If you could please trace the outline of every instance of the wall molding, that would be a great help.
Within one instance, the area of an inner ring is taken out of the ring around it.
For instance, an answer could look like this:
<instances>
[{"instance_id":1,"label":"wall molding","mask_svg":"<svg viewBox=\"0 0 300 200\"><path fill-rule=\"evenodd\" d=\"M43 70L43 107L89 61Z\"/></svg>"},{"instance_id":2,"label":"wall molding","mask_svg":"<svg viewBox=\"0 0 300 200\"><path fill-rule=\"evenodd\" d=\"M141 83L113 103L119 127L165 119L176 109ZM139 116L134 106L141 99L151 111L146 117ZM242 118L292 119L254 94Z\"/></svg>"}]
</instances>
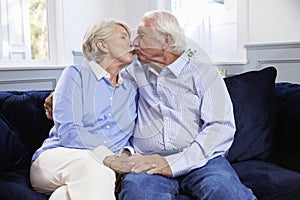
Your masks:
<instances>
[{"instance_id":1,"label":"wall molding","mask_svg":"<svg viewBox=\"0 0 300 200\"><path fill-rule=\"evenodd\" d=\"M270 65L283 64L293 64L297 63L300 64L300 58L295 58L297 59L261 59L257 60L257 65L256 65L258 70L263 68L263 65L268 65L272 66Z\"/></svg>"},{"instance_id":2,"label":"wall molding","mask_svg":"<svg viewBox=\"0 0 300 200\"><path fill-rule=\"evenodd\" d=\"M259 43L247 44L243 46L248 50L266 50L283 49L300 48L300 42L296 41L298 42L288 42L270 43Z\"/></svg>"},{"instance_id":3,"label":"wall molding","mask_svg":"<svg viewBox=\"0 0 300 200\"><path fill-rule=\"evenodd\" d=\"M53 89L56 87L57 82L57 78L55 77L52 77L48 78L36 78L20 79L14 79L4 80L0 80L0 85L8 85L25 84L31 84L31 83L35 84L39 84L43 83L48 84L46 83L50 84Z\"/></svg>"}]
</instances>

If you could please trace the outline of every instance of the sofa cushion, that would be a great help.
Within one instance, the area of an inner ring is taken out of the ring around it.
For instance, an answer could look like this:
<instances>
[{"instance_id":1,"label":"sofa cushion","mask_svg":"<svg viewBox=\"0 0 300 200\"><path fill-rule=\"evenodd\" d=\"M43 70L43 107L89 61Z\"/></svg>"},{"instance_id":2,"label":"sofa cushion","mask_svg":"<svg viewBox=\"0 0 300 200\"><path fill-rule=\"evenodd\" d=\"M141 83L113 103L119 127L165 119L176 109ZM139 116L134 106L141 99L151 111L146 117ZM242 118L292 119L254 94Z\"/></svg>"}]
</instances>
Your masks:
<instances>
[{"instance_id":1,"label":"sofa cushion","mask_svg":"<svg viewBox=\"0 0 300 200\"><path fill-rule=\"evenodd\" d=\"M53 121L47 120L43 106L45 98L49 95L51 91L46 90L44 91L0 91L0 111L10 124L13 129L18 133L18 137L22 144L25 146L30 158L32 156L36 149L40 147L42 143L49 135L49 131L53 125Z\"/></svg>"},{"instance_id":2,"label":"sofa cushion","mask_svg":"<svg viewBox=\"0 0 300 200\"><path fill-rule=\"evenodd\" d=\"M252 189L253 193L257 196L257 199L263 199L292 200L300 198L300 173L295 172L281 167L268 162L256 160L250 160L232 164L233 169L234 168L243 184Z\"/></svg>"},{"instance_id":3,"label":"sofa cushion","mask_svg":"<svg viewBox=\"0 0 300 200\"><path fill-rule=\"evenodd\" d=\"M272 106L272 101L275 84L275 80L277 72L274 67L269 67L258 71L252 71L231 77L225 78L225 82L232 100L234 111L236 126L236 131L233 143L228 153L227 157L230 162L242 161L259 157L267 157L272 145L271 135L273 131L273 120L274 116Z\"/></svg>"},{"instance_id":4,"label":"sofa cushion","mask_svg":"<svg viewBox=\"0 0 300 200\"><path fill-rule=\"evenodd\" d=\"M33 190L30 184L29 180L29 174L28 170L16 170L12 171L0 172L0 199L7 200L47 200L48 198L47 196L39 193Z\"/></svg>"},{"instance_id":5,"label":"sofa cushion","mask_svg":"<svg viewBox=\"0 0 300 200\"><path fill-rule=\"evenodd\" d=\"M20 169L24 169L29 163L28 164L29 159L28 154L26 149L19 140L16 132L12 130L12 129L7 121L2 115L0 112L0 156L0 171L16 169L18 168Z\"/></svg>"}]
</instances>

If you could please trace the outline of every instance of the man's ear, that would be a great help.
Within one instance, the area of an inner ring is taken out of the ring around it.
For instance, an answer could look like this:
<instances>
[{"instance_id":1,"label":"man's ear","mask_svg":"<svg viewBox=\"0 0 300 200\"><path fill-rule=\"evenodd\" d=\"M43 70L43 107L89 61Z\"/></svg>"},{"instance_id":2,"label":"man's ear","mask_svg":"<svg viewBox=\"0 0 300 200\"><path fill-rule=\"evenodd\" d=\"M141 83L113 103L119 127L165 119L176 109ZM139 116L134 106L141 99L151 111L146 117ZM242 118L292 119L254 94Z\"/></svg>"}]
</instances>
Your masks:
<instances>
[{"instance_id":1,"label":"man's ear","mask_svg":"<svg viewBox=\"0 0 300 200\"><path fill-rule=\"evenodd\" d=\"M108 48L106 44L101 40L96 43L97 47L100 51L108 53L106 52L108 52Z\"/></svg>"},{"instance_id":2,"label":"man's ear","mask_svg":"<svg viewBox=\"0 0 300 200\"><path fill-rule=\"evenodd\" d=\"M169 34L165 34L164 37L163 49L165 50L174 43L174 41L173 37Z\"/></svg>"}]
</instances>

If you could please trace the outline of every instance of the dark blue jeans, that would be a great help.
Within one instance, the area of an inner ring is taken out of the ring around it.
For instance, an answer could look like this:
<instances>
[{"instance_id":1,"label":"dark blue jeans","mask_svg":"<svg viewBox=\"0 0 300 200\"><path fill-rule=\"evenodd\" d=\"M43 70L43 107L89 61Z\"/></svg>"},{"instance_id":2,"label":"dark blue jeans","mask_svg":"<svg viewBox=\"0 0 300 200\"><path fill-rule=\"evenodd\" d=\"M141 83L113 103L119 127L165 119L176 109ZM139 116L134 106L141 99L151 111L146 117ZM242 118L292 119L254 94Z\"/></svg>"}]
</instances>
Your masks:
<instances>
[{"instance_id":1,"label":"dark blue jeans","mask_svg":"<svg viewBox=\"0 0 300 200\"><path fill-rule=\"evenodd\" d=\"M237 175L227 160L224 157L220 156L211 160L203 167L194 170L183 176L174 178L170 178L159 175L149 175L145 173L129 173L125 175L122 184L121 192L119 194L119 200L134 200L138 199L149 200L164 200L179 199L179 193L189 194L191 200L192 199L231 200L251 200L256 199L251 190L244 186L240 181Z\"/></svg>"}]
</instances>

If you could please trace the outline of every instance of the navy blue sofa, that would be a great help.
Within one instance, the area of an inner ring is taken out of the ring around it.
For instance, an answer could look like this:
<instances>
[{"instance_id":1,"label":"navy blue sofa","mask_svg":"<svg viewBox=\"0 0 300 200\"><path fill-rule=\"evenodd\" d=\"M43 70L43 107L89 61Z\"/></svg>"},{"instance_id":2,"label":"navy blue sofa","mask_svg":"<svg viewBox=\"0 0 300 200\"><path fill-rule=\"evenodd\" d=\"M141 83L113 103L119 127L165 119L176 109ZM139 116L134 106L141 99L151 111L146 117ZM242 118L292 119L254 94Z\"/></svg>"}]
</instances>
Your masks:
<instances>
[{"instance_id":1,"label":"navy blue sofa","mask_svg":"<svg viewBox=\"0 0 300 200\"><path fill-rule=\"evenodd\" d=\"M286 199L291 200L300 198L300 85L288 83L275 83L276 68L270 67L259 71L253 71L226 78L224 78L233 102L237 128L234 142L227 156L228 159L244 184L253 190L258 199ZM29 176L30 160L33 153L42 143L54 123L47 119L43 108L44 101L51 91L0 91L0 199L11 200L37 200L48 199L47 196L37 193L31 188ZM193 199L187 194L180 194L177 199Z\"/></svg>"}]
</instances>

